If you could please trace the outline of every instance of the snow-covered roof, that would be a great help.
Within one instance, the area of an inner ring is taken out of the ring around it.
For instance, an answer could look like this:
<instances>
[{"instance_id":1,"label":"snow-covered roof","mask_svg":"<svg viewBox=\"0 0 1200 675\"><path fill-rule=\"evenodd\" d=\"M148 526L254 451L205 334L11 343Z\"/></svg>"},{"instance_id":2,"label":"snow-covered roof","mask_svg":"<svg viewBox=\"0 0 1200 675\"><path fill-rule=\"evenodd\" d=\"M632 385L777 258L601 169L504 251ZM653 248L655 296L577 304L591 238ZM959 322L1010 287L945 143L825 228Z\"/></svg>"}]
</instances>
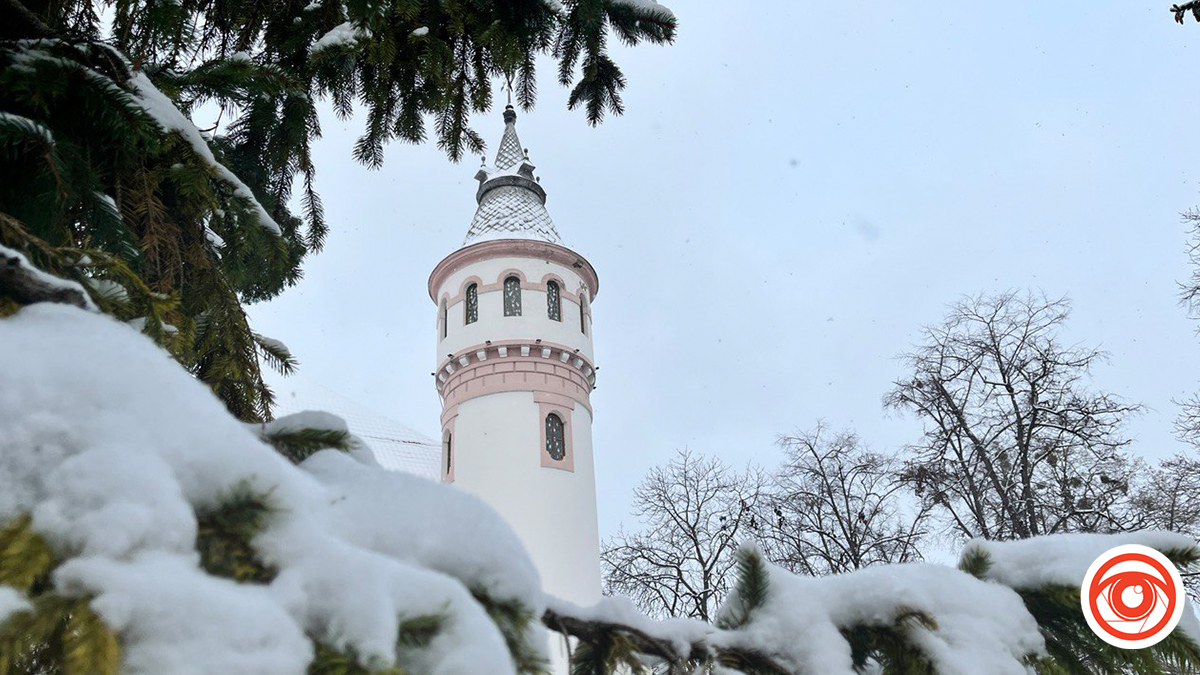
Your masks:
<instances>
[{"instance_id":1,"label":"snow-covered roof","mask_svg":"<svg viewBox=\"0 0 1200 675\"><path fill-rule=\"evenodd\" d=\"M504 112L505 128L493 166L482 166L475 177L481 182L477 195L478 207L464 241L464 246L483 241L498 239L530 239L561 244L561 239L545 207L545 193L534 176L533 167L521 145L515 129L516 113L510 104Z\"/></svg>"},{"instance_id":2,"label":"snow-covered roof","mask_svg":"<svg viewBox=\"0 0 1200 675\"><path fill-rule=\"evenodd\" d=\"M298 374L286 377L263 372L276 397L275 415L281 416L309 410L329 412L343 419L353 435L363 440L370 448L377 462L386 469L408 473L434 480L440 480L440 464L441 450L438 442L411 428L329 389Z\"/></svg>"}]
</instances>

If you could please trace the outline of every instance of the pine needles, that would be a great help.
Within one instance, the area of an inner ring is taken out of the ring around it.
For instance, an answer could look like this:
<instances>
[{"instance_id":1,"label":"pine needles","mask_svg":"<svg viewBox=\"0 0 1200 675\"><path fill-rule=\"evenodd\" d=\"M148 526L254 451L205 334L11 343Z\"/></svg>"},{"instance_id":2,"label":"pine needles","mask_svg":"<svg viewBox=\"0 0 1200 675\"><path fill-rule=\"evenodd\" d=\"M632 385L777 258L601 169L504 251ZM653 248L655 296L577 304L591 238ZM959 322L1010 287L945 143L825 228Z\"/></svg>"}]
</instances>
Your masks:
<instances>
[{"instance_id":1,"label":"pine needles","mask_svg":"<svg viewBox=\"0 0 1200 675\"><path fill-rule=\"evenodd\" d=\"M765 603L769 594L769 575L764 558L755 546L745 545L737 551L737 582L734 592L728 600L716 622L717 627L726 630L735 630L743 628L751 621L754 611Z\"/></svg>"}]
</instances>

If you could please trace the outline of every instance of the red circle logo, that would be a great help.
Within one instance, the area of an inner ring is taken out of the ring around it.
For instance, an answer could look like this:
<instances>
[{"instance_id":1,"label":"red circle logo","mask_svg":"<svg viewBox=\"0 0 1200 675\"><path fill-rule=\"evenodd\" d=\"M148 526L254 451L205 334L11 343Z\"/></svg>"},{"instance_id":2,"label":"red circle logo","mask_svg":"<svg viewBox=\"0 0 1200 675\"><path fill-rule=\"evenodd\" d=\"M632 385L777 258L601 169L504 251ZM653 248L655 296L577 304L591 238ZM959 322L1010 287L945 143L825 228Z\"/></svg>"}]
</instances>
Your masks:
<instances>
[{"instance_id":1,"label":"red circle logo","mask_svg":"<svg viewBox=\"0 0 1200 675\"><path fill-rule=\"evenodd\" d=\"M1082 609L1088 624L1097 635L1111 645L1127 649L1140 649L1156 644L1168 635L1179 622L1184 605L1182 581L1176 568L1165 556L1151 548L1138 545L1126 545L1113 548L1102 555L1090 566L1081 588Z\"/></svg>"}]
</instances>

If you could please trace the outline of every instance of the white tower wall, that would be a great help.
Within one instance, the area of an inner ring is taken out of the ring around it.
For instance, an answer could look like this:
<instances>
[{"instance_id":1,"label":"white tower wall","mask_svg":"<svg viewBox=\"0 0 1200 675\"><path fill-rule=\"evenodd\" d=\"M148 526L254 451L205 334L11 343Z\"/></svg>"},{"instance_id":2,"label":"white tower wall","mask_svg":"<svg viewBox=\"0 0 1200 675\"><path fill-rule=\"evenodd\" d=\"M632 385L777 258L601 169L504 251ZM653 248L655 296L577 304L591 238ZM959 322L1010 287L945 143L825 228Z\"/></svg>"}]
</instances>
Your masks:
<instances>
[{"instance_id":1,"label":"white tower wall","mask_svg":"<svg viewBox=\"0 0 1200 675\"><path fill-rule=\"evenodd\" d=\"M428 293L437 306L436 386L442 401L442 479L478 496L505 518L524 544L540 574L545 592L576 604L589 605L601 599L601 578L592 439L593 410L589 399L597 376L593 358L591 304L598 291L597 273L586 260L563 244L545 207L546 195L515 132L516 113L510 105L504 112L505 128L494 163L478 170L477 209L463 246L440 262L430 276ZM557 641L551 644L552 672L567 673L567 650ZM506 279L519 285L520 315L506 310ZM559 295L554 312L548 302L553 283Z\"/></svg>"},{"instance_id":2,"label":"white tower wall","mask_svg":"<svg viewBox=\"0 0 1200 675\"><path fill-rule=\"evenodd\" d=\"M599 284L591 265L567 248L547 242L524 240L492 240L463 247L441 262L430 277L430 296L437 301L437 383L442 402L442 479L482 498L508 521L526 546L549 593L575 603L592 604L601 594L596 496L591 436L592 416L590 393L595 381L589 301ZM556 460L547 449L547 417L553 413L565 424L565 456ZM520 280L520 316L505 316L505 280L514 277ZM552 318L547 298L549 281L559 284L559 319ZM476 286L477 310L468 324L467 298L470 285Z\"/></svg>"}]
</instances>

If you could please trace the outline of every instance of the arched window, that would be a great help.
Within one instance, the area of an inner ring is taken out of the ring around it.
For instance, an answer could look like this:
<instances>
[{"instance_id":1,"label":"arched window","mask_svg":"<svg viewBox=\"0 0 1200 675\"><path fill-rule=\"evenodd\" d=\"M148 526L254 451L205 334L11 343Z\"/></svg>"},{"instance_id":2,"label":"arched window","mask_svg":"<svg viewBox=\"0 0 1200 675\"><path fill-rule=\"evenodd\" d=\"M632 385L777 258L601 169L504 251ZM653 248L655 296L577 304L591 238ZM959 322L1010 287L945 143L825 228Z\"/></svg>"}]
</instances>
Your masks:
<instances>
[{"instance_id":1,"label":"arched window","mask_svg":"<svg viewBox=\"0 0 1200 675\"><path fill-rule=\"evenodd\" d=\"M586 317L587 313L587 300L585 295L581 292L579 296L580 312L580 325L581 333L587 334L587 321Z\"/></svg>"},{"instance_id":2,"label":"arched window","mask_svg":"<svg viewBox=\"0 0 1200 675\"><path fill-rule=\"evenodd\" d=\"M452 453L453 449L452 444L452 435L448 430L445 435L444 445L445 459L445 472L448 477L452 471L452 463L453 457Z\"/></svg>"},{"instance_id":3,"label":"arched window","mask_svg":"<svg viewBox=\"0 0 1200 675\"><path fill-rule=\"evenodd\" d=\"M552 320L561 321L561 301L559 284L555 281L551 280L547 282L547 305L548 317Z\"/></svg>"},{"instance_id":4,"label":"arched window","mask_svg":"<svg viewBox=\"0 0 1200 675\"><path fill-rule=\"evenodd\" d=\"M478 289L477 284L473 283L467 287L465 295L464 312L465 312L464 323L469 324L476 322L478 319Z\"/></svg>"},{"instance_id":5,"label":"arched window","mask_svg":"<svg viewBox=\"0 0 1200 675\"><path fill-rule=\"evenodd\" d=\"M441 334L442 339L443 338L447 337L448 331L447 303L445 299L441 300L440 312Z\"/></svg>"},{"instance_id":6,"label":"arched window","mask_svg":"<svg viewBox=\"0 0 1200 675\"><path fill-rule=\"evenodd\" d=\"M555 461L560 461L565 457L566 451L564 421L555 413L549 413L546 418L546 453Z\"/></svg>"},{"instance_id":7,"label":"arched window","mask_svg":"<svg viewBox=\"0 0 1200 675\"><path fill-rule=\"evenodd\" d=\"M515 276L510 276L504 280L503 289L504 316L521 316L521 283L519 278Z\"/></svg>"}]
</instances>

